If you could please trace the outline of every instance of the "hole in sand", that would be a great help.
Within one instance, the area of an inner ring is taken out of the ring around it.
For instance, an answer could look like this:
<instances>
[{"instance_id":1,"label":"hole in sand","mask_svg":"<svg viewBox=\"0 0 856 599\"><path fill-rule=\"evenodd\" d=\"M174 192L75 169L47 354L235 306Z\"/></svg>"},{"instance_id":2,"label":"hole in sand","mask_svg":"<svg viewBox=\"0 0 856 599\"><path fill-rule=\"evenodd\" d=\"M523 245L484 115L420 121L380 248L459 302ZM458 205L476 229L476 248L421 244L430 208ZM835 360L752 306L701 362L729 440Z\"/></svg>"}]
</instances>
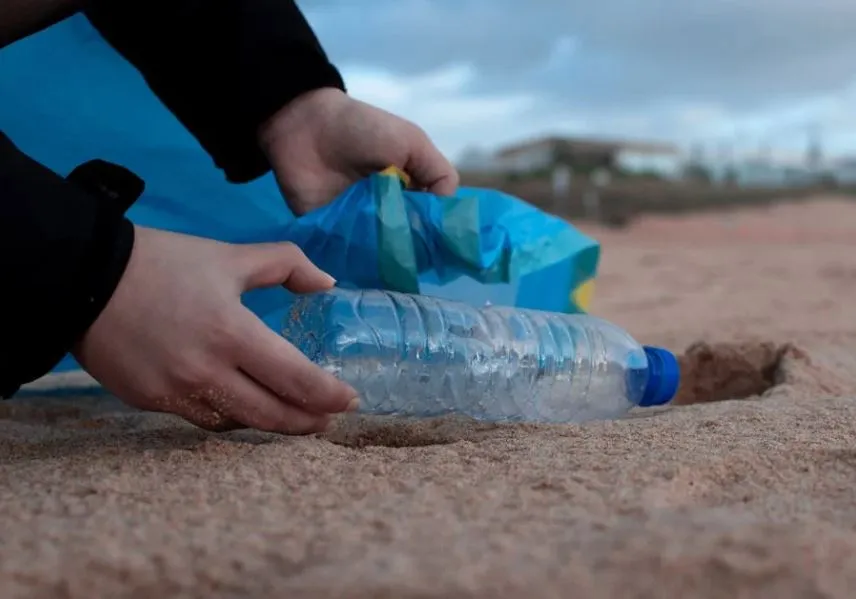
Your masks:
<instances>
[{"instance_id":1,"label":"hole in sand","mask_svg":"<svg viewBox=\"0 0 856 599\"><path fill-rule=\"evenodd\" d=\"M679 405L749 398L759 396L782 382L781 363L786 353L799 350L788 344L780 345L772 343L710 344L702 342L691 345L680 358L682 373L682 383L674 402Z\"/></svg>"},{"instance_id":2,"label":"hole in sand","mask_svg":"<svg viewBox=\"0 0 856 599\"><path fill-rule=\"evenodd\" d=\"M463 440L477 440L487 431L495 429L496 425L486 424L453 417L421 421L381 417L369 418L356 416L342 419L336 427L324 436L330 442L351 448L378 447L400 448L407 447L422 447L451 444Z\"/></svg>"}]
</instances>

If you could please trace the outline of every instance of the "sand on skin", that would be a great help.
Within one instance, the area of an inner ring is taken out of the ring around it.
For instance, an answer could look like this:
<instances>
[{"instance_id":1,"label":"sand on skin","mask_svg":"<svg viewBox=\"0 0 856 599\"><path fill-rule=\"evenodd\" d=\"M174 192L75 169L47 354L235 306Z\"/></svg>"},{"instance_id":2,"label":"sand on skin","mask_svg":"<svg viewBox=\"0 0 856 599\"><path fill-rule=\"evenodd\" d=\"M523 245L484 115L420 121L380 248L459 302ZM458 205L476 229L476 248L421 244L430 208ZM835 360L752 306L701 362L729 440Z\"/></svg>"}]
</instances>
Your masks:
<instances>
[{"instance_id":1,"label":"sand on skin","mask_svg":"<svg viewBox=\"0 0 856 599\"><path fill-rule=\"evenodd\" d=\"M0 405L0 597L456 597L651 597L852 597L856 584L856 278L856 206L832 199L733 214L647 219L623 232L592 230L605 244L595 312L627 328L642 341L690 351L682 358L689 375L678 402L683 405L636 414L625 420L577 426L489 426L453 420L413 423L351 419L326 437L287 438L244 431L212 436L166 416L132 413L105 399L17 400Z\"/></svg>"}]
</instances>

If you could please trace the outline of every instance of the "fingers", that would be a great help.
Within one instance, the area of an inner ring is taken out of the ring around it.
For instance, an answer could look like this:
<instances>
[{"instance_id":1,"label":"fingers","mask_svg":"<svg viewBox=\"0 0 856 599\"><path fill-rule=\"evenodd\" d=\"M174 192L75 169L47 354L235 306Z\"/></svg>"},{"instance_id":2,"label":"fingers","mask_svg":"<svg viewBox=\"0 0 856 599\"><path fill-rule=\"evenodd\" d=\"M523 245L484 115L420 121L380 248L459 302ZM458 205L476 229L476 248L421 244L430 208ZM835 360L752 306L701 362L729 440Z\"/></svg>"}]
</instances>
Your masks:
<instances>
[{"instance_id":1,"label":"fingers","mask_svg":"<svg viewBox=\"0 0 856 599\"><path fill-rule=\"evenodd\" d=\"M261 385L283 400L302 410L317 414L329 414L356 410L358 406L357 394L355 390L312 362L299 350L273 331L247 309L241 328L245 333L241 335L237 354L234 358L240 368Z\"/></svg>"},{"instance_id":2,"label":"fingers","mask_svg":"<svg viewBox=\"0 0 856 599\"><path fill-rule=\"evenodd\" d=\"M459 183L459 174L449 160L440 152L429 138L421 129L415 128L410 146L409 159L403 170L412 177L417 187L423 188L432 193L443 196L450 196L456 193Z\"/></svg>"},{"instance_id":3,"label":"fingers","mask_svg":"<svg viewBox=\"0 0 856 599\"><path fill-rule=\"evenodd\" d=\"M283 402L239 371L234 369L215 385L206 387L176 400L166 400L159 407L161 411L175 414L198 427L215 432L224 432L248 427L264 431L298 435L325 431L332 418L328 415L310 413Z\"/></svg>"},{"instance_id":4,"label":"fingers","mask_svg":"<svg viewBox=\"0 0 856 599\"><path fill-rule=\"evenodd\" d=\"M236 265L242 285L242 291L265 287L283 285L290 290L297 293L308 293L330 289L335 283L335 279L314 265L296 245L285 242L237 246L237 261Z\"/></svg>"},{"instance_id":5,"label":"fingers","mask_svg":"<svg viewBox=\"0 0 856 599\"><path fill-rule=\"evenodd\" d=\"M213 409L207 401L205 393L193 393L177 398L164 398L159 401L157 407L151 406L158 411L175 414L196 426L210 431L221 432L241 428L239 424Z\"/></svg>"},{"instance_id":6,"label":"fingers","mask_svg":"<svg viewBox=\"0 0 856 599\"><path fill-rule=\"evenodd\" d=\"M282 401L268 390L264 388L238 370L229 372L223 379L221 388L213 388L204 396L207 403L215 412L222 414L230 420L258 430L296 435L323 432L328 426L332 417L327 414L310 413Z\"/></svg>"}]
</instances>

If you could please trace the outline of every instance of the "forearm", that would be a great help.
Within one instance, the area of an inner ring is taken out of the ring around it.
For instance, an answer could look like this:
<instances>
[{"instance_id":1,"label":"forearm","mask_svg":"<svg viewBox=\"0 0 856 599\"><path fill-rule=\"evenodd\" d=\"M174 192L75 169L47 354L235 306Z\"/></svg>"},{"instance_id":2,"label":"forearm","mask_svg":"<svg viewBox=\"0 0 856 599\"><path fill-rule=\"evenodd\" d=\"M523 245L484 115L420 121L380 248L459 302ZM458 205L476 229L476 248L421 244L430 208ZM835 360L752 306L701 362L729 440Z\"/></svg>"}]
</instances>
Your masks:
<instances>
[{"instance_id":1,"label":"forearm","mask_svg":"<svg viewBox=\"0 0 856 599\"><path fill-rule=\"evenodd\" d=\"M21 385L43 375L56 365L95 320L109 300L125 269L133 244L133 226L122 216L128 197L138 195L142 182L131 175L118 185L108 179L95 186L92 181L77 184L64 179L21 152L0 131L0 275L2 279L0 308L0 397L8 397Z\"/></svg>"},{"instance_id":2,"label":"forearm","mask_svg":"<svg viewBox=\"0 0 856 599\"><path fill-rule=\"evenodd\" d=\"M325 87L345 88L340 75L330 63L313 32L293 0L90 0L86 13L92 23L111 44L143 74L151 88L211 155L230 181L247 182L267 172L269 166L258 145L258 130L265 121L286 104L305 92Z\"/></svg>"}]
</instances>

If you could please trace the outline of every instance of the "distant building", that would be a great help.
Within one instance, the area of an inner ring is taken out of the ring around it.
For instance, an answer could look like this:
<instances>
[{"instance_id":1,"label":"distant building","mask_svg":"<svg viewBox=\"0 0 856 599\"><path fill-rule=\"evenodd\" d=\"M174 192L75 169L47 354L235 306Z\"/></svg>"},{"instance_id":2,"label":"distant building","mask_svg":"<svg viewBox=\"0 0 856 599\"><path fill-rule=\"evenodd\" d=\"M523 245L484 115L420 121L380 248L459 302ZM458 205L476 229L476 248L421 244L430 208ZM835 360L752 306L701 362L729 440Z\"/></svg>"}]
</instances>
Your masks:
<instances>
[{"instance_id":1,"label":"distant building","mask_svg":"<svg viewBox=\"0 0 856 599\"><path fill-rule=\"evenodd\" d=\"M741 162L737 162L733 167L734 171L734 182L741 187L781 187L785 185L785 173L783 168L769 161L760 159L749 159Z\"/></svg>"},{"instance_id":2,"label":"distant building","mask_svg":"<svg viewBox=\"0 0 856 599\"><path fill-rule=\"evenodd\" d=\"M818 182L819 174L804 164L762 159L750 159L737 163L733 166L734 182L741 187L804 187Z\"/></svg>"},{"instance_id":3,"label":"distant building","mask_svg":"<svg viewBox=\"0 0 856 599\"><path fill-rule=\"evenodd\" d=\"M471 147L464 150L457 161L457 168L463 172L486 174L494 173L503 171L501 163L497 160L494 152L486 151L480 148Z\"/></svg>"},{"instance_id":4,"label":"distant building","mask_svg":"<svg viewBox=\"0 0 856 599\"><path fill-rule=\"evenodd\" d=\"M519 173L528 173L547 170L558 164L569 162L563 159L561 145L562 141L558 138L544 138L516 144L500 148L495 154L495 159L502 170L506 172Z\"/></svg>"},{"instance_id":5,"label":"distant building","mask_svg":"<svg viewBox=\"0 0 856 599\"><path fill-rule=\"evenodd\" d=\"M493 168L499 171L517 173L528 173L551 170L556 164L565 164L576 170L591 171L600 168L619 170L636 174L652 174L666 178L680 177L683 163L681 154L677 147L666 144L626 141L610 141L576 138L546 137L498 149L494 156Z\"/></svg>"},{"instance_id":6,"label":"distant building","mask_svg":"<svg viewBox=\"0 0 856 599\"><path fill-rule=\"evenodd\" d=\"M665 179L674 180L680 179L683 175L684 160L682 155L677 149L670 146L663 146L651 145L649 146L625 146L620 148L615 156L616 165L623 171L638 174L653 174Z\"/></svg>"}]
</instances>

